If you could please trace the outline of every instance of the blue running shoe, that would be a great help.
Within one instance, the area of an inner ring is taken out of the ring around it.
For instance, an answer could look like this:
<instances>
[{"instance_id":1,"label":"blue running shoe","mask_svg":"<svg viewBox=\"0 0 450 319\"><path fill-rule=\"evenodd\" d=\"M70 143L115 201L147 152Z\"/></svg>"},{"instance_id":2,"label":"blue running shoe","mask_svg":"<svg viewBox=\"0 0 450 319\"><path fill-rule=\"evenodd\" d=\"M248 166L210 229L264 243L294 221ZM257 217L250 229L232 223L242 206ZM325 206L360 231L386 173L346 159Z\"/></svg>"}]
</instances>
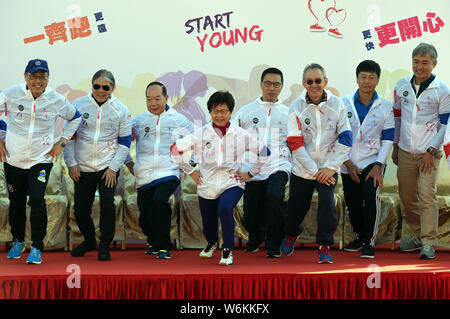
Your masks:
<instances>
[{"instance_id":1,"label":"blue running shoe","mask_svg":"<svg viewBox=\"0 0 450 319\"><path fill-rule=\"evenodd\" d=\"M331 256L330 251L330 247L328 246L319 246L318 252L319 254L319 259L318 263L323 264L321 263L326 263L330 264L333 263L333 259Z\"/></svg>"},{"instance_id":2,"label":"blue running shoe","mask_svg":"<svg viewBox=\"0 0 450 319\"><path fill-rule=\"evenodd\" d=\"M171 259L172 257L172 255L170 250L159 250L158 254L157 255L157 259Z\"/></svg>"},{"instance_id":3,"label":"blue running shoe","mask_svg":"<svg viewBox=\"0 0 450 319\"><path fill-rule=\"evenodd\" d=\"M24 242L20 242L16 240L15 240L12 247L9 251L7 255L7 258L12 259L16 259L21 258L21 254L25 251L25 244Z\"/></svg>"},{"instance_id":4,"label":"blue running shoe","mask_svg":"<svg viewBox=\"0 0 450 319\"><path fill-rule=\"evenodd\" d=\"M280 250L282 253L288 256L293 254L294 249L294 245L297 238L298 237L292 236L286 236L281 245Z\"/></svg>"},{"instance_id":5,"label":"blue running shoe","mask_svg":"<svg viewBox=\"0 0 450 319\"><path fill-rule=\"evenodd\" d=\"M151 244L147 243L146 246L145 250L145 254L158 254L159 250L154 249Z\"/></svg>"},{"instance_id":6,"label":"blue running shoe","mask_svg":"<svg viewBox=\"0 0 450 319\"><path fill-rule=\"evenodd\" d=\"M29 255L26 261L27 264L40 264L42 263L42 259L41 255L42 255L41 251L31 246L31 250Z\"/></svg>"}]
</instances>

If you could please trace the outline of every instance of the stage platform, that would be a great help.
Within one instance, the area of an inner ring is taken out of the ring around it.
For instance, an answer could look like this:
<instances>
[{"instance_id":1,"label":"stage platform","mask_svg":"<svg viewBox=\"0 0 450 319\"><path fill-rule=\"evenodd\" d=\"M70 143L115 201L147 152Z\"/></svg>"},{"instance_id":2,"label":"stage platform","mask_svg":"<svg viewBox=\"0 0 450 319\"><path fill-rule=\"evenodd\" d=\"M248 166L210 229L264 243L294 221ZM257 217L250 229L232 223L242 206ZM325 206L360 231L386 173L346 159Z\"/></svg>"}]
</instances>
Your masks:
<instances>
[{"instance_id":1,"label":"stage platform","mask_svg":"<svg viewBox=\"0 0 450 319\"><path fill-rule=\"evenodd\" d=\"M422 260L418 258L418 252L406 253L377 246L375 259L361 259L359 253L346 252L333 248L332 255L336 261L332 264L318 264L315 246L296 247L292 256L270 259L265 257L265 249L255 253L246 253L243 248L236 248L234 255L234 266L219 266L220 252L216 252L212 259L199 259L199 250L174 250L172 260L157 260L155 255L145 255L142 247L129 247L125 250L111 249L112 261L97 261L97 252L88 252L86 256L77 258L71 257L69 252L62 251L44 252L42 265L29 265L25 263L28 251L23 254L21 259L7 260L5 246L0 246L0 299L187 299L191 300L216 299L450 299L450 250L437 249L435 260Z\"/></svg>"}]
</instances>

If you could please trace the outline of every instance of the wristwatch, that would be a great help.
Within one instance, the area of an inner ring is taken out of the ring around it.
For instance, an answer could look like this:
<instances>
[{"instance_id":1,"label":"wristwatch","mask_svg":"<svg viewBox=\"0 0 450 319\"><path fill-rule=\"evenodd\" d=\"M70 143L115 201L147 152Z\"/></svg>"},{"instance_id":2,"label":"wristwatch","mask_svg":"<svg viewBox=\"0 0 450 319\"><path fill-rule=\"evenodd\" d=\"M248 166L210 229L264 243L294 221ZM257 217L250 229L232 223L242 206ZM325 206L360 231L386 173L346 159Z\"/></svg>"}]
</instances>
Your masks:
<instances>
[{"instance_id":1,"label":"wristwatch","mask_svg":"<svg viewBox=\"0 0 450 319\"><path fill-rule=\"evenodd\" d=\"M430 147L428 148L427 148L426 152L427 152L434 156L438 151L439 150L434 150Z\"/></svg>"},{"instance_id":2,"label":"wristwatch","mask_svg":"<svg viewBox=\"0 0 450 319\"><path fill-rule=\"evenodd\" d=\"M248 171L247 173L251 179L252 178L254 177L253 173L252 175L250 171Z\"/></svg>"},{"instance_id":3,"label":"wristwatch","mask_svg":"<svg viewBox=\"0 0 450 319\"><path fill-rule=\"evenodd\" d=\"M67 145L66 144L64 141L60 140L58 142L63 148Z\"/></svg>"}]
</instances>

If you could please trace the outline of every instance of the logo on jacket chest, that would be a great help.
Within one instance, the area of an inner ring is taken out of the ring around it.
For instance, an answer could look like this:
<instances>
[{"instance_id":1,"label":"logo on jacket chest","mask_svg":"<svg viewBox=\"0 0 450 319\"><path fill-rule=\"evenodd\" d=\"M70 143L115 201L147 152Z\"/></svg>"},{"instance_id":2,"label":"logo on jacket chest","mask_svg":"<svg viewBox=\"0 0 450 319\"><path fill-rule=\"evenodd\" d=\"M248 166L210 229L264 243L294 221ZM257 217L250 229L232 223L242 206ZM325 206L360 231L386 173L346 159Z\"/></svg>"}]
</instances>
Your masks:
<instances>
[{"instance_id":1,"label":"logo on jacket chest","mask_svg":"<svg viewBox=\"0 0 450 319\"><path fill-rule=\"evenodd\" d=\"M215 156L216 153L216 149L213 145L211 141L206 141L204 145L204 154L206 157L210 157Z\"/></svg>"},{"instance_id":2,"label":"logo on jacket chest","mask_svg":"<svg viewBox=\"0 0 450 319\"><path fill-rule=\"evenodd\" d=\"M82 119L82 123L81 121L82 126L87 127L88 127L88 123L87 121L89 117L89 113L85 112L84 114L83 112Z\"/></svg>"},{"instance_id":3,"label":"logo on jacket chest","mask_svg":"<svg viewBox=\"0 0 450 319\"><path fill-rule=\"evenodd\" d=\"M145 127L144 130L144 138L149 138L150 136L150 127Z\"/></svg>"}]
</instances>

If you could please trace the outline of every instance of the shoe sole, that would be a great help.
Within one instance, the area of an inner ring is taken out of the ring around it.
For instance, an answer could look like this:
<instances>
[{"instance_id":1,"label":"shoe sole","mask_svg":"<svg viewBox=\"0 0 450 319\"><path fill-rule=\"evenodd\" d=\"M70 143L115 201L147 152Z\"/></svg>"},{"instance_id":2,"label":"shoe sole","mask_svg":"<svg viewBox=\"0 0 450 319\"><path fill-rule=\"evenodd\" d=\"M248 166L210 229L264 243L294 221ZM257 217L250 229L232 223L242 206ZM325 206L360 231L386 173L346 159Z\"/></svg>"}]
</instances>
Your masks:
<instances>
[{"instance_id":1,"label":"shoe sole","mask_svg":"<svg viewBox=\"0 0 450 319\"><path fill-rule=\"evenodd\" d=\"M289 256L293 254L294 252L294 247L290 253L286 253L281 250L283 249L280 249L281 253L285 255L285 256Z\"/></svg>"},{"instance_id":2,"label":"shoe sole","mask_svg":"<svg viewBox=\"0 0 450 319\"><path fill-rule=\"evenodd\" d=\"M411 249L401 249L399 246L399 250L403 252L411 252L419 250L423 249L421 248L423 247L418 247Z\"/></svg>"},{"instance_id":3,"label":"shoe sole","mask_svg":"<svg viewBox=\"0 0 450 319\"><path fill-rule=\"evenodd\" d=\"M99 261L109 261L112 259L110 258L106 258L108 257L104 258L98 258Z\"/></svg>"},{"instance_id":4,"label":"shoe sole","mask_svg":"<svg viewBox=\"0 0 450 319\"><path fill-rule=\"evenodd\" d=\"M430 257L425 255L421 255L420 254L419 259L435 259L435 256L430 256Z\"/></svg>"},{"instance_id":5,"label":"shoe sole","mask_svg":"<svg viewBox=\"0 0 450 319\"><path fill-rule=\"evenodd\" d=\"M362 255L359 257L363 258L367 258L372 259L374 258L374 256L368 255Z\"/></svg>"},{"instance_id":6,"label":"shoe sole","mask_svg":"<svg viewBox=\"0 0 450 319\"><path fill-rule=\"evenodd\" d=\"M11 257L7 255L7 258L10 259L19 259L23 256L20 255L16 257ZM25 252L25 247L24 247L21 252L21 254Z\"/></svg>"},{"instance_id":7,"label":"shoe sole","mask_svg":"<svg viewBox=\"0 0 450 319\"><path fill-rule=\"evenodd\" d=\"M37 262L31 261L27 261L26 264L40 264L43 262L41 261Z\"/></svg>"},{"instance_id":8,"label":"shoe sole","mask_svg":"<svg viewBox=\"0 0 450 319\"><path fill-rule=\"evenodd\" d=\"M318 263L321 264L332 264L333 262L334 261L324 260L320 261L319 259Z\"/></svg>"},{"instance_id":9,"label":"shoe sole","mask_svg":"<svg viewBox=\"0 0 450 319\"><path fill-rule=\"evenodd\" d=\"M328 33L328 35L338 38L343 38L343 35L337 35L332 33Z\"/></svg>"},{"instance_id":10,"label":"shoe sole","mask_svg":"<svg viewBox=\"0 0 450 319\"><path fill-rule=\"evenodd\" d=\"M219 265L224 266L229 266L233 264L233 262L229 263L225 262L219 262Z\"/></svg>"},{"instance_id":11,"label":"shoe sole","mask_svg":"<svg viewBox=\"0 0 450 319\"><path fill-rule=\"evenodd\" d=\"M217 250L217 248L215 249L210 253L207 253L209 254L203 252L203 251L199 254L200 258L209 259L207 258L212 258L214 254Z\"/></svg>"},{"instance_id":12,"label":"shoe sole","mask_svg":"<svg viewBox=\"0 0 450 319\"><path fill-rule=\"evenodd\" d=\"M259 247L253 250L247 250L246 248L246 252L253 253L255 253L259 251Z\"/></svg>"},{"instance_id":13,"label":"shoe sole","mask_svg":"<svg viewBox=\"0 0 450 319\"><path fill-rule=\"evenodd\" d=\"M344 248L344 251L353 252L357 252L361 250L362 248L361 246L360 248L354 249Z\"/></svg>"},{"instance_id":14,"label":"shoe sole","mask_svg":"<svg viewBox=\"0 0 450 319\"><path fill-rule=\"evenodd\" d=\"M280 255L266 255L267 258L279 258L282 256Z\"/></svg>"}]
</instances>

